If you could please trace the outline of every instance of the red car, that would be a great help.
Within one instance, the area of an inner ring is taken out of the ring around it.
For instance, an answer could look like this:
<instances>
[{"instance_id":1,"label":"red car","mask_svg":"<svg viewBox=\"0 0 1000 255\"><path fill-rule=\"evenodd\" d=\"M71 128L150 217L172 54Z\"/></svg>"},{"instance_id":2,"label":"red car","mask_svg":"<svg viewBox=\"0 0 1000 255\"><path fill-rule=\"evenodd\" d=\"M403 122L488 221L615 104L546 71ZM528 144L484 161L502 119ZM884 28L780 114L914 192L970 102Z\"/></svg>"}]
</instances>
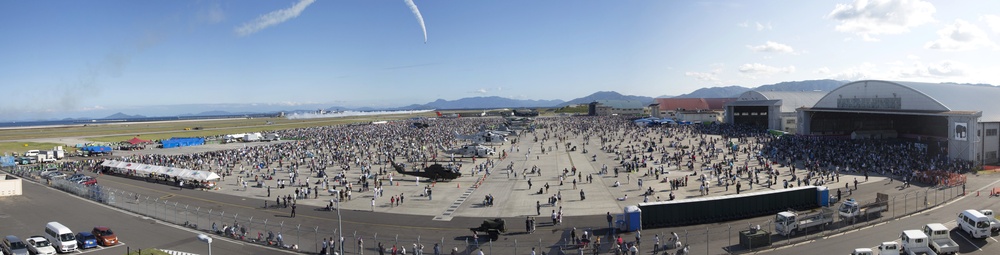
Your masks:
<instances>
[{"instance_id":1,"label":"red car","mask_svg":"<svg viewBox=\"0 0 1000 255\"><path fill-rule=\"evenodd\" d=\"M96 185L97 183L97 179L95 178L87 178L89 179L82 180L81 184L85 185L86 186Z\"/></svg>"},{"instance_id":2,"label":"red car","mask_svg":"<svg viewBox=\"0 0 1000 255\"><path fill-rule=\"evenodd\" d=\"M118 239L116 235L110 228L102 226L97 226L93 228L91 233L96 237L97 243L103 246L111 246L115 245L119 243Z\"/></svg>"}]
</instances>

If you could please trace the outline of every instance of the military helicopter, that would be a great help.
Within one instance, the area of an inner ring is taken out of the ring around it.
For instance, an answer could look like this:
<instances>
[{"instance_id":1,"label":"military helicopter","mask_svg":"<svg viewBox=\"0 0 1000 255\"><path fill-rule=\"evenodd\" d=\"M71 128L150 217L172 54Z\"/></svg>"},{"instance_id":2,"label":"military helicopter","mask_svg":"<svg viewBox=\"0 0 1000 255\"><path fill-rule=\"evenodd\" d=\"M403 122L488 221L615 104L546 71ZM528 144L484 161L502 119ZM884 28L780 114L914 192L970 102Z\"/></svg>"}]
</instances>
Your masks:
<instances>
[{"instance_id":1,"label":"military helicopter","mask_svg":"<svg viewBox=\"0 0 1000 255\"><path fill-rule=\"evenodd\" d=\"M405 171L406 167L404 163L397 164L393 162L390 162L393 168L400 174L423 177L436 181L449 181L461 177L461 174L457 166L450 165L446 166L436 163L429 166L420 171Z\"/></svg>"}]
</instances>

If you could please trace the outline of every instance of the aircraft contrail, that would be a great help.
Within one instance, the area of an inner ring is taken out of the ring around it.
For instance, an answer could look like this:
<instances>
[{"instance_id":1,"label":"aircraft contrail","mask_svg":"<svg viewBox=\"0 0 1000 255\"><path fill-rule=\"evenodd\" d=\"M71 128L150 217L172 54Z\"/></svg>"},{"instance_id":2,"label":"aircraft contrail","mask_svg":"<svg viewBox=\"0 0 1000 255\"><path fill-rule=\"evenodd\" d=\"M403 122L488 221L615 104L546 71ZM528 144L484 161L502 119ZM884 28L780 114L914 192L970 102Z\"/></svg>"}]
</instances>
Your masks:
<instances>
[{"instance_id":1,"label":"aircraft contrail","mask_svg":"<svg viewBox=\"0 0 1000 255\"><path fill-rule=\"evenodd\" d=\"M408 6L411 10L417 19L422 29L424 37L424 41L426 44L427 40L427 32L425 24L421 14L418 8L413 1L414 0L404 0L404 1Z\"/></svg>"},{"instance_id":2,"label":"aircraft contrail","mask_svg":"<svg viewBox=\"0 0 1000 255\"><path fill-rule=\"evenodd\" d=\"M301 0L290 7L270 12L259 17L236 28L235 31L239 36L246 36L255 33L268 27L276 25L298 16L311 4L316 0Z\"/></svg>"}]
</instances>

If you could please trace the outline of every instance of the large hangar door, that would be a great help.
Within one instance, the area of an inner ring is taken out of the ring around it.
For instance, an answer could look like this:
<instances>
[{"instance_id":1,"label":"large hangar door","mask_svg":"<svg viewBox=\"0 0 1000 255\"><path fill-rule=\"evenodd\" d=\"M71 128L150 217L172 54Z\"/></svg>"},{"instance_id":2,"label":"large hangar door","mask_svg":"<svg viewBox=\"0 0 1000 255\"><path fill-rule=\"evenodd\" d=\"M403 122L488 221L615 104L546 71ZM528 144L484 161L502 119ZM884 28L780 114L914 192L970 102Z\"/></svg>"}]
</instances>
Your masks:
<instances>
[{"instance_id":1,"label":"large hangar door","mask_svg":"<svg viewBox=\"0 0 1000 255\"><path fill-rule=\"evenodd\" d=\"M769 108L768 106L733 106L733 123L739 125L745 125L763 128L765 129L769 128L768 114Z\"/></svg>"}]
</instances>

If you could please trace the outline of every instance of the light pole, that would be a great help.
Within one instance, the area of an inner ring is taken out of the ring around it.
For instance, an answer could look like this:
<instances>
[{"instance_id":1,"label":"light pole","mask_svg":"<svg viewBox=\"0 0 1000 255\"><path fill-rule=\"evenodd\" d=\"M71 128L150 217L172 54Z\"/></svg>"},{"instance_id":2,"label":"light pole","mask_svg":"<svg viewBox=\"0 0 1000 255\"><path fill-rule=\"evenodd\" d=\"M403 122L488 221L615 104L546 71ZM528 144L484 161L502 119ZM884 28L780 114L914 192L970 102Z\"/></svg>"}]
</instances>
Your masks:
<instances>
[{"instance_id":1,"label":"light pole","mask_svg":"<svg viewBox=\"0 0 1000 255\"><path fill-rule=\"evenodd\" d=\"M200 241L205 242L208 244L208 255L210 255L212 254L211 249L211 244L213 240L212 238L204 234L199 234L197 237Z\"/></svg>"},{"instance_id":2,"label":"light pole","mask_svg":"<svg viewBox=\"0 0 1000 255\"><path fill-rule=\"evenodd\" d=\"M338 242L340 243L339 247L340 249L340 253L338 254L342 255L345 254L344 251L343 242L340 240L343 240L343 231L342 225L341 214L339 208L339 198L335 199L331 199L336 203L336 208L338 216L338 232L339 238Z\"/></svg>"}]
</instances>

